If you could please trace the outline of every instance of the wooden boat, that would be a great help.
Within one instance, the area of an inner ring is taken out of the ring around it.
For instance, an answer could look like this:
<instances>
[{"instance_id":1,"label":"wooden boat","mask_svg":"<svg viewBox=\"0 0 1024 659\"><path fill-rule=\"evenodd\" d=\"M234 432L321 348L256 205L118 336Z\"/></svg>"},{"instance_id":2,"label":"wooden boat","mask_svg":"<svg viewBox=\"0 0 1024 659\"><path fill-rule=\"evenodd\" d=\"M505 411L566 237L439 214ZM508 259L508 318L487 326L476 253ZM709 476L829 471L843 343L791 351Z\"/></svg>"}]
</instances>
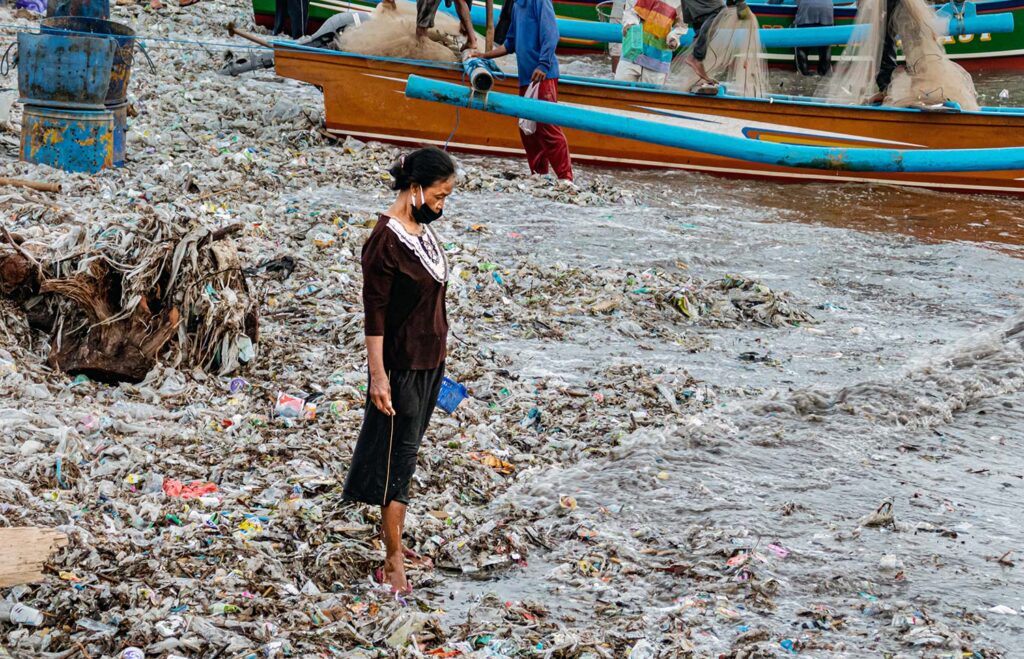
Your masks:
<instances>
[{"instance_id":1,"label":"wooden boat","mask_svg":"<svg viewBox=\"0 0 1024 659\"><path fill-rule=\"evenodd\" d=\"M1014 14L1015 29L1010 34L971 34L945 38L947 54L970 71L1008 71L1024 69L1024 0L983 0L977 3L967 2L958 6L958 11L969 11L972 7L979 14L1010 12ZM763 28L790 28L797 9L793 3L771 4L764 0L751 0L750 5ZM337 12L352 9L368 9L376 5L376 0L311 0L309 15L311 32L318 28L322 22ZM599 21L598 5L608 0L554 0L555 13L561 18L586 21ZM589 54L605 52L607 45L592 40L580 39L562 39L559 44L559 54ZM268 28L273 27L275 0L252 0L255 22ZM836 4L835 15L836 25L851 24L856 17L856 6L852 4ZM767 56L773 66L792 66L793 51L785 49L770 49ZM842 47L833 50L833 57L838 60L842 54ZM500 9L501 1L495 4Z\"/></svg>"},{"instance_id":2,"label":"wooden boat","mask_svg":"<svg viewBox=\"0 0 1024 659\"><path fill-rule=\"evenodd\" d=\"M369 11L378 4L377 0L310 0L308 30L310 35L321 26L326 19L339 12L355 10L360 11ZM555 0L554 5L556 15L563 19L591 21L597 21L596 3L588 0ZM585 39L562 38L559 42L558 53L565 55L575 55L605 53L607 49L606 43ZM273 29L276 0L252 0L253 14L256 23L269 29ZM495 10L499 13L503 3L499 1L495 3ZM288 31L286 18L284 31Z\"/></svg>"},{"instance_id":3,"label":"wooden boat","mask_svg":"<svg viewBox=\"0 0 1024 659\"><path fill-rule=\"evenodd\" d=\"M949 5L937 8L952 16L961 11L970 15L973 11L980 15L1008 12L1014 15L1014 31L1006 33L967 34L954 37L946 37L944 41L947 54L956 62L970 71L1011 71L1024 69L1024 0L984 0L977 3L967 2L957 5L956 11ZM796 7L792 4L769 4L758 1L749 4L763 28L792 28ZM855 5L838 5L833 9L836 25L850 24L854 22L857 10ZM777 49L768 49L769 63L790 66L793 61L793 50ZM833 60L842 59L842 47L833 48Z\"/></svg>"},{"instance_id":4,"label":"wooden boat","mask_svg":"<svg viewBox=\"0 0 1024 659\"><path fill-rule=\"evenodd\" d=\"M903 149L1024 147L1024 109L992 109L981 112L932 113L918 110L831 105L804 99L785 98L757 99L722 96L710 97L595 79L563 77L559 85L560 103L657 121L724 135L783 144ZM458 65L371 57L275 42L276 69L280 75L314 84L323 90L327 130L336 135L408 145L447 144L450 149L502 156L523 155L515 118L406 98L403 91L408 77L413 74L464 85L464 72ZM979 193L1024 193L1024 169L1006 171L874 172L781 167L571 129L566 131L575 161L608 166L689 170L726 176L790 181L847 181L890 184ZM513 76L496 82L495 91L517 94L517 81Z\"/></svg>"}]
</instances>

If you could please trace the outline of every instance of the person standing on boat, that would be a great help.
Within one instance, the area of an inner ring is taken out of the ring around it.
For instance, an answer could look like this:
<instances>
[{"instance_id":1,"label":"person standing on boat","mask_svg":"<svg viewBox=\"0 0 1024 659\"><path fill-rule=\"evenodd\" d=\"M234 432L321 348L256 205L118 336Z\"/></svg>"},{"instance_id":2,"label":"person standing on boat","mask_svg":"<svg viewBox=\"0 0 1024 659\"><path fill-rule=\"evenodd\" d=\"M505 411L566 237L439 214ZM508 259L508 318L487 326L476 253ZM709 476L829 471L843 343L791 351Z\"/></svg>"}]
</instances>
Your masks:
<instances>
[{"instance_id":1,"label":"person standing on boat","mask_svg":"<svg viewBox=\"0 0 1024 659\"><path fill-rule=\"evenodd\" d=\"M434 27L436 14L440 7L442 0L416 0L417 12L417 20L416 35L420 40L428 38L428 30ZM460 21L461 31L466 38L462 50L471 50L476 48L476 33L473 27L471 15L471 0L454 0L457 14ZM384 4L393 9L396 7L395 0L383 0ZM447 6L451 6L451 0L444 0Z\"/></svg>"},{"instance_id":2,"label":"person standing on boat","mask_svg":"<svg viewBox=\"0 0 1024 659\"><path fill-rule=\"evenodd\" d=\"M622 25L625 8L625 0L611 0L611 7L609 13L609 23L614 24ZM608 52L611 58L612 75L616 74L622 51L622 44L618 42L608 44Z\"/></svg>"},{"instance_id":3,"label":"person standing on boat","mask_svg":"<svg viewBox=\"0 0 1024 659\"><path fill-rule=\"evenodd\" d=\"M867 101L872 104L878 104L884 100L897 65L896 30L894 23L894 15L901 0L885 0L885 13L883 19L885 34L876 82L879 91Z\"/></svg>"},{"instance_id":4,"label":"person standing on boat","mask_svg":"<svg viewBox=\"0 0 1024 659\"><path fill-rule=\"evenodd\" d=\"M699 77L710 84L716 82L708 76L703 63L706 57L711 27L715 19L726 6L736 6L738 17L745 20L750 17L751 13L745 0L700 0L683 0L684 20L695 32L692 50L685 57L685 63L690 66Z\"/></svg>"},{"instance_id":5,"label":"person standing on boat","mask_svg":"<svg viewBox=\"0 0 1024 659\"><path fill-rule=\"evenodd\" d=\"M834 25L834 11L833 0L796 0L797 9L793 25L797 27L825 27ZM817 48L817 73L822 76L828 75L831 71L831 46L822 46ZM811 75L808 58L811 48L795 48L795 61L797 69L804 76Z\"/></svg>"},{"instance_id":6,"label":"person standing on boat","mask_svg":"<svg viewBox=\"0 0 1024 659\"><path fill-rule=\"evenodd\" d=\"M309 0L275 0L275 15L272 33L276 35L283 33L286 21L288 25L288 33L291 38L296 39L305 36L308 24Z\"/></svg>"},{"instance_id":7,"label":"person standing on boat","mask_svg":"<svg viewBox=\"0 0 1024 659\"><path fill-rule=\"evenodd\" d=\"M615 72L615 80L664 85L670 71L674 52L680 46L680 38L687 32L681 0L627 0L624 9L622 27L623 35L638 25L642 31L642 50L638 53L624 53Z\"/></svg>"},{"instance_id":8,"label":"person standing on boat","mask_svg":"<svg viewBox=\"0 0 1024 659\"><path fill-rule=\"evenodd\" d=\"M385 563L375 574L378 582L388 583L395 592L411 591L405 574L404 557L417 557L401 543L411 480L416 467L418 450L432 413L443 380L448 328L445 299L449 266L441 242L429 224L440 218L455 181L455 165L449 155L433 146L403 156L390 170L398 196L381 217L362 248L363 294L369 385L363 421L344 488L344 499L382 506L382 531L386 552Z\"/></svg>"},{"instance_id":9,"label":"person standing on boat","mask_svg":"<svg viewBox=\"0 0 1024 659\"><path fill-rule=\"evenodd\" d=\"M480 58L491 59L513 53L516 55L520 95L525 96L532 86L538 100L557 102L557 86L559 74L559 66L555 51L560 37L552 0L514 0L510 26L504 43L488 52L478 54ZM550 124L537 123L534 132L528 133L520 129L521 137L532 173L544 175L551 169L559 179L573 181L573 173L567 140L561 128Z\"/></svg>"}]
</instances>

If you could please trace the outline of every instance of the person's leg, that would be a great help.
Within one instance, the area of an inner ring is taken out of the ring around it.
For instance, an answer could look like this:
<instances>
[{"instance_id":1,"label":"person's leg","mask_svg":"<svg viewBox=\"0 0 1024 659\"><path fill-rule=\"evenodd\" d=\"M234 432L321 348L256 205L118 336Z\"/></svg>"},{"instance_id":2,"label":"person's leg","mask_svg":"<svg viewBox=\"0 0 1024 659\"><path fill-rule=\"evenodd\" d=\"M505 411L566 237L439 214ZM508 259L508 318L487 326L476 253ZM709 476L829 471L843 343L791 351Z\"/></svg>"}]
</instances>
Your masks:
<instances>
[{"instance_id":1,"label":"person's leg","mask_svg":"<svg viewBox=\"0 0 1024 659\"><path fill-rule=\"evenodd\" d=\"M643 68L636 64L628 60L620 59L618 66L615 72L615 80L629 82L639 82L643 74Z\"/></svg>"},{"instance_id":2,"label":"person's leg","mask_svg":"<svg viewBox=\"0 0 1024 659\"><path fill-rule=\"evenodd\" d=\"M287 0L290 27L289 34L294 40L306 35L308 17L308 8L309 0Z\"/></svg>"},{"instance_id":3,"label":"person's leg","mask_svg":"<svg viewBox=\"0 0 1024 659\"><path fill-rule=\"evenodd\" d=\"M898 5L898 0L886 0L885 31L885 39L882 51L879 71L876 77L876 83L880 92L872 101L876 100L880 101L879 94L883 99L891 80L897 64L896 55L895 28L893 22L893 15Z\"/></svg>"},{"instance_id":4,"label":"person's leg","mask_svg":"<svg viewBox=\"0 0 1024 659\"><path fill-rule=\"evenodd\" d=\"M639 77L639 82L653 85L664 86L667 81L668 76L667 72L663 73L652 69L641 67L641 74Z\"/></svg>"},{"instance_id":5,"label":"person's leg","mask_svg":"<svg viewBox=\"0 0 1024 659\"><path fill-rule=\"evenodd\" d=\"M417 12L416 34L419 39L426 39L428 30L433 27L436 14L440 6L441 0L416 0Z\"/></svg>"},{"instance_id":6,"label":"person's leg","mask_svg":"<svg viewBox=\"0 0 1024 659\"><path fill-rule=\"evenodd\" d=\"M558 178L572 181L574 177L571 162L567 140L560 126L538 123L535 135L539 136L539 140L547 161L551 166ZM557 79L545 79L539 87L538 99L551 102L557 102Z\"/></svg>"},{"instance_id":7,"label":"person's leg","mask_svg":"<svg viewBox=\"0 0 1024 659\"><path fill-rule=\"evenodd\" d=\"M543 124L537 123L537 129L533 134L529 135L520 130L520 137L526 153L528 163L531 173L543 175L548 173L549 169L547 158L545 154L540 134L540 129ZM519 90L519 95L524 96L529 86L521 86Z\"/></svg>"},{"instance_id":8,"label":"person's leg","mask_svg":"<svg viewBox=\"0 0 1024 659\"><path fill-rule=\"evenodd\" d=\"M402 539L407 506L399 501L393 500L386 505L382 507L382 528L385 546L384 579L395 592L408 592L409 586L405 573Z\"/></svg>"},{"instance_id":9,"label":"person's leg","mask_svg":"<svg viewBox=\"0 0 1024 659\"><path fill-rule=\"evenodd\" d=\"M694 19L694 27L696 34L693 47L684 60L703 81L714 82L707 74L703 62L706 57L711 25L721 10L720 9Z\"/></svg>"},{"instance_id":10,"label":"person's leg","mask_svg":"<svg viewBox=\"0 0 1024 659\"><path fill-rule=\"evenodd\" d=\"M795 48L795 62L797 70L801 75L809 76L810 72L808 64L808 58L807 49L803 48Z\"/></svg>"},{"instance_id":11,"label":"person's leg","mask_svg":"<svg viewBox=\"0 0 1024 659\"><path fill-rule=\"evenodd\" d=\"M415 389L420 393L421 409L418 416L420 428L419 432L421 438L425 435L434 411L444 376L445 365L443 362L438 368L419 373ZM411 548L403 546L404 555L413 567L429 569L433 567L433 560L428 556L424 556L419 554ZM404 517L402 529L404 534Z\"/></svg>"},{"instance_id":12,"label":"person's leg","mask_svg":"<svg viewBox=\"0 0 1024 659\"><path fill-rule=\"evenodd\" d=\"M461 50L476 49L476 41L477 34L473 27L469 2L471 0L455 0L456 9L461 25L461 29L467 40Z\"/></svg>"},{"instance_id":13,"label":"person's leg","mask_svg":"<svg viewBox=\"0 0 1024 659\"><path fill-rule=\"evenodd\" d=\"M708 44L710 37L710 30L715 18L720 13L721 8L698 18L696 22L700 25L696 26L697 32L692 53L695 59L702 63L706 57Z\"/></svg>"},{"instance_id":14,"label":"person's leg","mask_svg":"<svg viewBox=\"0 0 1024 659\"><path fill-rule=\"evenodd\" d=\"M275 0L275 13L274 22L272 30L272 35L277 35L283 32L285 19L287 18L287 12L288 0Z\"/></svg>"},{"instance_id":15,"label":"person's leg","mask_svg":"<svg viewBox=\"0 0 1024 659\"><path fill-rule=\"evenodd\" d=\"M832 68L831 61L831 46L823 46L818 48L818 54L817 71L820 76L825 76L829 74Z\"/></svg>"}]
</instances>

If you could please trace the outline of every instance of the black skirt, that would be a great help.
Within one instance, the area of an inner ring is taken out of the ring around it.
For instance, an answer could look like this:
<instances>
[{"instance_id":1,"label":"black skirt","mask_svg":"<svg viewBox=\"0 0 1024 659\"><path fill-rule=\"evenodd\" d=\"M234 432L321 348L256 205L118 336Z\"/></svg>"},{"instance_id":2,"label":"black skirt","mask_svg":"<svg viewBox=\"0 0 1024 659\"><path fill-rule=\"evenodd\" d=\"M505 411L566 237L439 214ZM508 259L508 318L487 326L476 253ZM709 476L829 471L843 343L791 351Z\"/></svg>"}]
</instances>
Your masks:
<instances>
[{"instance_id":1,"label":"black skirt","mask_svg":"<svg viewBox=\"0 0 1024 659\"><path fill-rule=\"evenodd\" d=\"M395 500L408 505L410 483L416 467L418 451L436 402L444 373L444 363L438 368L426 370L396 370L389 373L392 402L396 414L393 418L380 412L367 395L363 421L344 488L344 499L383 506Z\"/></svg>"}]
</instances>

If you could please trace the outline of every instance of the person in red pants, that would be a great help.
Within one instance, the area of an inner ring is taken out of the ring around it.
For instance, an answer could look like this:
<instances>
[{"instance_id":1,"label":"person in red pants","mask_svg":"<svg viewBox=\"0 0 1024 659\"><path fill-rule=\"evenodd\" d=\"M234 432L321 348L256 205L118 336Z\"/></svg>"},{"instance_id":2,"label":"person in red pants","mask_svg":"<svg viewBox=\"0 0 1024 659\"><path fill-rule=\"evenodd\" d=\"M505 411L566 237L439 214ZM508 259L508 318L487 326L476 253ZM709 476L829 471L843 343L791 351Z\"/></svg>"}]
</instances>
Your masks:
<instances>
[{"instance_id":1,"label":"person in red pants","mask_svg":"<svg viewBox=\"0 0 1024 659\"><path fill-rule=\"evenodd\" d=\"M555 51L559 38L556 18L551 0L514 0L510 25L504 43L490 51L477 55L482 58L491 59L512 53L516 54L520 92L521 97L534 86L537 100L557 102L557 85L559 69ZM550 124L537 123L535 131L530 135L520 129L520 134L527 156L531 172L543 175L552 170L559 179L573 181L573 173L567 140L561 128Z\"/></svg>"}]
</instances>

